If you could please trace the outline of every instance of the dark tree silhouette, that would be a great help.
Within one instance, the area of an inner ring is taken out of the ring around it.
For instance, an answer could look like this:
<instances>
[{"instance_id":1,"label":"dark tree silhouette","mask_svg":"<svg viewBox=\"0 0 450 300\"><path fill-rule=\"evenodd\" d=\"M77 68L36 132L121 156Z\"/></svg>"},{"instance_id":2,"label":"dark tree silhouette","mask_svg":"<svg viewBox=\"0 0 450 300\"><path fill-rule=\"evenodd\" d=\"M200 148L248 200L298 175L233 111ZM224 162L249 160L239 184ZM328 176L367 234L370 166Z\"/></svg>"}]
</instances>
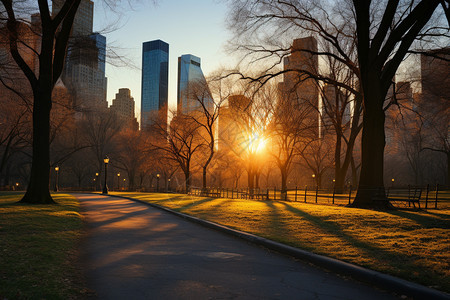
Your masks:
<instances>
[{"instance_id":1,"label":"dark tree silhouette","mask_svg":"<svg viewBox=\"0 0 450 300\"><path fill-rule=\"evenodd\" d=\"M385 195L383 180L383 171L385 139L385 99L396 71L415 41L425 41L425 37L435 37L449 31L446 26L434 26L430 21L438 7L442 7L448 17L448 2L436 0L408 1L395 0L381 1L362 0L346 1L336 1L335 7L321 6L321 2L287 0L283 1L255 0L253 1L233 1L231 23L236 35L233 41L237 43L237 49L244 51L250 60L258 63L267 58L274 58L261 76L242 76L264 84L270 79L288 72L298 72L300 80L314 79L319 82L333 84L350 91L354 88L325 75L312 72L306 68L286 69L279 71L277 66L289 52L289 47L280 47L273 37L285 34L286 37L312 35L331 47L316 50L306 49L296 49L310 55L324 57L332 57L344 65L356 75L359 87L353 94L362 93L363 105L362 159L359 187L353 207L391 207ZM349 44L348 39L357 41Z\"/></svg>"},{"instance_id":2,"label":"dark tree silhouette","mask_svg":"<svg viewBox=\"0 0 450 300\"><path fill-rule=\"evenodd\" d=\"M27 191L21 201L25 203L54 203L49 191L49 173L50 157L49 153L50 119L50 113L52 106L52 91L63 69L67 46L74 18L81 0L67 0L57 15L52 16L49 7L49 1L38 0L40 19L40 50L37 55L39 64L37 72L27 63L23 56L20 28L24 23L18 20L16 2L9 0L1 0L5 10L7 18L6 26L8 31L9 47L11 55L30 83L33 94L33 155L30 179Z\"/></svg>"}]
</instances>

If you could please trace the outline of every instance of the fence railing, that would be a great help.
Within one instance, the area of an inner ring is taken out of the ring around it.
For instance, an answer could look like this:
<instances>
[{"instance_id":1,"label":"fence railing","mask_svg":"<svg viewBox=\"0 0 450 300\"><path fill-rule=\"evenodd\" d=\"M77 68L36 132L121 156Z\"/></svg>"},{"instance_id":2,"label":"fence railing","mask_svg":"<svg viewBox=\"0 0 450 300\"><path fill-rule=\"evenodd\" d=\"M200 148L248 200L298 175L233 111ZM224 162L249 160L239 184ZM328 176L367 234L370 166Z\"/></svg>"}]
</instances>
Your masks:
<instances>
[{"instance_id":1,"label":"fence railing","mask_svg":"<svg viewBox=\"0 0 450 300\"><path fill-rule=\"evenodd\" d=\"M339 205L346 205L352 203L356 194L356 190L351 187L347 187L341 193L337 193L335 188L321 189L317 187L310 187L306 186L303 188L296 188L283 191L275 187L266 189L240 189L218 188L210 188L204 189L196 187L191 188L189 194L199 196L218 198L243 199L285 201L289 201L318 204ZM415 207L423 209L439 208L442 209L450 208L450 190L443 186L435 185L428 185L424 187L409 186L400 188L386 187L384 190L391 203L396 207Z\"/></svg>"}]
</instances>

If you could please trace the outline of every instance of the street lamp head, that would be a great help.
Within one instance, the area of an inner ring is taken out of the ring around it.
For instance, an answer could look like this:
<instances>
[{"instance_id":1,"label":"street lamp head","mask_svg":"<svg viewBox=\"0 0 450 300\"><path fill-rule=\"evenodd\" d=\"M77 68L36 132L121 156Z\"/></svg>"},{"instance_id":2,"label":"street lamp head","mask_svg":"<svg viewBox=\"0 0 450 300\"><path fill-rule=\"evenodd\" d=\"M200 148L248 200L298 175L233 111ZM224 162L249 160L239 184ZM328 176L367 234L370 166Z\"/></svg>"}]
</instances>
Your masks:
<instances>
[{"instance_id":1,"label":"street lamp head","mask_svg":"<svg viewBox=\"0 0 450 300\"><path fill-rule=\"evenodd\" d=\"M118 173L117 176L120 177L120 173Z\"/></svg>"},{"instance_id":2,"label":"street lamp head","mask_svg":"<svg viewBox=\"0 0 450 300\"><path fill-rule=\"evenodd\" d=\"M157 175L157 178L161 177L160 176L159 172Z\"/></svg>"},{"instance_id":3,"label":"street lamp head","mask_svg":"<svg viewBox=\"0 0 450 300\"><path fill-rule=\"evenodd\" d=\"M335 180L335 179L332 180L334 184Z\"/></svg>"},{"instance_id":4,"label":"street lamp head","mask_svg":"<svg viewBox=\"0 0 450 300\"><path fill-rule=\"evenodd\" d=\"M394 182L394 178L392 178L391 181Z\"/></svg>"},{"instance_id":5,"label":"street lamp head","mask_svg":"<svg viewBox=\"0 0 450 300\"><path fill-rule=\"evenodd\" d=\"M105 164L108 164L109 162L109 157L107 156L105 156L104 161Z\"/></svg>"},{"instance_id":6,"label":"street lamp head","mask_svg":"<svg viewBox=\"0 0 450 300\"><path fill-rule=\"evenodd\" d=\"M55 172L56 170L58 173L59 169L59 166L56 166L55 168Z\"/></svg>"},{"instance_id":7,"label":"street lamp head","mask_svg":"<svg viewBox=\"0 0 450 300\"><path fill-rule=\"evenodd\" d=\"M315 178L316 175L314 174L312 174L312 178Z\"/></svg>"},{"instance_id":8,"label":"street lamp head","mask_svg":"<svg viewBox=\"0 0 450 300\"><path fill-rule=\"evenodd\" d=\"M97 176L99 176L99 173L97 172L94 174Z\"/></svg>"},{"instance_id":9,"label":"street lamp head","mask_svg":"<svg viewBox=\"0 0 450 300\"><path fill-rule=\"evenodd\" d=\"M16 186L19 186L19 184L20 183L16 182Z\"/></svg>"},{"instance_id":10,"label":"street lamp head","mask_svg":"<svg viewBox=\"0 0 450 300\"><path fill-rule=\"evenodd\" d=\"M169 177L168 181L170 182L171 180Z\"/></svg>"}]
</instances>

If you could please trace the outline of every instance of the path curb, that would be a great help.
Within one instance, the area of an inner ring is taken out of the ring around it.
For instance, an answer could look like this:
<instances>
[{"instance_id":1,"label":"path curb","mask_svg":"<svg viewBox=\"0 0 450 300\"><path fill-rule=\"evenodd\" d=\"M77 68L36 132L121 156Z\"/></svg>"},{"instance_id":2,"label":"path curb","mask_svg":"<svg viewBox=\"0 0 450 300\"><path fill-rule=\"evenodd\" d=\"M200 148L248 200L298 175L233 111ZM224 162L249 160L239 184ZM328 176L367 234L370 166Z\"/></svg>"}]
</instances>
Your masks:
<instances>
[{"instance_id":1,"label":"path curb","mask_svg":"<svg viewBox=\"0 0 450 300\"><path fill-rule=\"evenodd\" d=\"M349 276L359 281L365 282L385 290L389 290L397 293L400 295L405 295L414 299L434 299L438 300L443 299L450 300L450 295L446 293L412 282L373 270L368 269L332 258L316 254L290 246L271 240L248 233L233 229L226 226L175 211L157 204L147 202L129 197L114 195L108 195L114 197L127 199L153 207L170 213L190 221L204 226L239 238L255 244L260 245L272 250L306 261L323 268L340 274Z\"/></svg>"}]
</instances>

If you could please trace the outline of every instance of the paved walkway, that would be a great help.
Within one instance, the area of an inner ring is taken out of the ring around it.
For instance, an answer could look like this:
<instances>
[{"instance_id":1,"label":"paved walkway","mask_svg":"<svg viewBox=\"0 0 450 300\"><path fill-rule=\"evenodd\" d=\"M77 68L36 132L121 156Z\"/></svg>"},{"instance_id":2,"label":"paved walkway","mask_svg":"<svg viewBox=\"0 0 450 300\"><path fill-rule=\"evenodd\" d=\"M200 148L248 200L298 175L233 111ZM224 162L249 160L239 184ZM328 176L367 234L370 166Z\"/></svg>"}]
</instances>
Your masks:
<instances>
[{"instance_id":1,"label":"paved walkway","mask_svg":"<svg viewBox=\"0 0 450 300\"><path fill-rule=\"evenodd\" d=\"M75 195L80 199L88 226L88 235L85 242L88 281L91 289L95 291L99 299L397 299L392 295L351 280L342 278L304 263L250 244L241 240L188 221L163 211L130 200L98 195L81 195Z\"/></svg>"}]
</instances>

